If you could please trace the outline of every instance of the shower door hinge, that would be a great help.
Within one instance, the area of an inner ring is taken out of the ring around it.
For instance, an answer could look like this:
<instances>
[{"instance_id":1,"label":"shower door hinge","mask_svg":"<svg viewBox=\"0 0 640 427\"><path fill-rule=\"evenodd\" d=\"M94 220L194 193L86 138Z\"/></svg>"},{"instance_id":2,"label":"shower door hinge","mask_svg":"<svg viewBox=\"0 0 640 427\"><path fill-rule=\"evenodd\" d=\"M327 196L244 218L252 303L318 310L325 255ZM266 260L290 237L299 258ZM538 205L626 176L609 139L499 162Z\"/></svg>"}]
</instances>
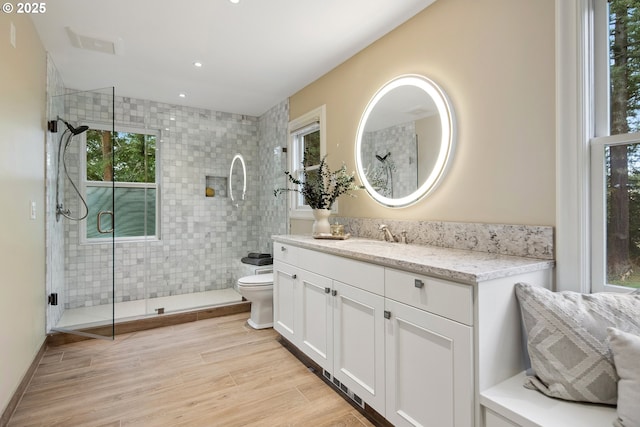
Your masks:
<instances>
[{"instance_id":1,"label":"shower door hinge","mask_svg":"<svg viewBox=\"0 0 640 427\"><path fill-rule=\"evenodd\" d=\"M57 125L57 121L55 120L50 120L49 122L48 120L47 127L48 131L53 132L51 133L56 133L58 132Z\"/></svg>"},{"instance_id":2,"label":"shower door hinge","mask_svg":"<svg viewBox=\"0 0 640 427\"><path fill-rule=\"evenodd\" d=\"M57 306L58 304L58 294L56 293L51 293L48 297L48 302L50 305Z\"/></svg>"}]
</instances>

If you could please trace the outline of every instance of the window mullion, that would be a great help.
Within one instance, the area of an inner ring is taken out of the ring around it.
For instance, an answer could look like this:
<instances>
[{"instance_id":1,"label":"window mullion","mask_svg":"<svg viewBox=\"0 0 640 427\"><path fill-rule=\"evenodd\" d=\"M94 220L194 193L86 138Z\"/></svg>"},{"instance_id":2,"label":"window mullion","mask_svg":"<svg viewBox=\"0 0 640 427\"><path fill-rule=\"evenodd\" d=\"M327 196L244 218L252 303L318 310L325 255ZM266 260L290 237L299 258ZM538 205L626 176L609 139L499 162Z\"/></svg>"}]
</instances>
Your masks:
<instances>
[{"instance_id":1,"label":"window mullion","mask_svg":"<svg viewBox=\"0 0 640 427\"><path fill-rule=\"evenodd\" d=\"M556 123L556 262L556 290L588 291L590 270L589 239L589 201L588 145L590 124L589 105L591 105L589 55L589 0L556 0Z\"/></svg>"}]
</instances>

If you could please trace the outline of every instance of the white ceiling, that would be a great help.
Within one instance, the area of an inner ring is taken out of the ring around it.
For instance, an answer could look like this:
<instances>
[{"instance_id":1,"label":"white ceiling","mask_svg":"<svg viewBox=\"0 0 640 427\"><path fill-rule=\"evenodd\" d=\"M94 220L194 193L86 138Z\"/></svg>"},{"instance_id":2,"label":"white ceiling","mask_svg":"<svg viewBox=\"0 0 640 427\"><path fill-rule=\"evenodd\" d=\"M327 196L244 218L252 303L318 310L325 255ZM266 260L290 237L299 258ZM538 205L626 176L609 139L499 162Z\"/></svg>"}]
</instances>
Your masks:
<instances>
[{"instance_id":1,"label":"white ceiling","mask_svg":"<svg viewBox=\"0 0 640 427\"><path fill-rule=\"evenodd\" d=\"M240 0L240 4L233 4L228 0L56 0L47 3L46 13L31 16L45 48L49 52L67 88L87 90L114 86L118 95L242 114L258 116L315 80L425 8L436 0ZM67 32L67 27L79 35L115 42L119 51L116 55L73 47ZM201 69L193 66L195 60L203 62ZM178 96L180 91L188 95L183 99Z\"/></svg>"}]
</instances>

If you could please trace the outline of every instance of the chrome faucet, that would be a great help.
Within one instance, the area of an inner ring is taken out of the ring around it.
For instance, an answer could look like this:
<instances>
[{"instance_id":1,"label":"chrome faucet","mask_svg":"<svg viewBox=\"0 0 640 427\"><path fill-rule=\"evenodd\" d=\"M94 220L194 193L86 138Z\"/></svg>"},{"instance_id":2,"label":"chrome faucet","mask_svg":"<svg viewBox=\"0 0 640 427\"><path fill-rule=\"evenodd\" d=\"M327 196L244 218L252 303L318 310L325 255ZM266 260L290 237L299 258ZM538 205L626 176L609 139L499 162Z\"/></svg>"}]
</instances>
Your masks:
<instances>
[{"instance_id":1,"label":"chrome faucet","mask_svg":"<svg viewBox=\"0 0 640 427\"><path fill-rule=\"evenodd\" d=\"M407 231L405 230L401 231L401 236L394 235L390 230L388 226L384 224L379 225L379 230L383 232L383 236L385 241L394 242L398 242L408 244Z\"/></svg>"},{"instance_id":2,"label":"chrome faucet","mask_svg":"<svg viewBox=\"0 0 640 427\"><path fill-rule=\"evenodd\" d=\"M399 241L398 237L392 234L387 225L383 224L379 225L379 230L383 232L384 240L386 241L393 242L397 242Z\"/></svg>"}]
</instances>

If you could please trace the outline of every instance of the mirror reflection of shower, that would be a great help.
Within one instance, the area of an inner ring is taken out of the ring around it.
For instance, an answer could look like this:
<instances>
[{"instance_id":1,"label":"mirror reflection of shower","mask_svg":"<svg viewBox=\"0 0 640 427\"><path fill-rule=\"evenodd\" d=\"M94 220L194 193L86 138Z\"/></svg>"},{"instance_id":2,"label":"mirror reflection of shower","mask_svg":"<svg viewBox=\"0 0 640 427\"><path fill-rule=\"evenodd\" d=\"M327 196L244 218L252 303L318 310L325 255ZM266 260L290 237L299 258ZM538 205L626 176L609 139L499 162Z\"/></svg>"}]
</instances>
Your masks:
<instances>
[{"instance_id":1,"label":"mirror reflection of shower","mask_svg":"<svg viewBox=\"0 0 640 427\"><path fill-rule=\"evenodd\" d=\"M89 129L88 126L84 126L73 127L70 123L57 116L57 120L49 122L49 130L53 132L57 132L57 122L60 121L64 123L66 128L59 138L58 153L58 158L57 169L58 175L56 181L56 221L59 221L61 216L74 221L80 221L86 218L89 212L87 204L77 186L71 178L67 169L66 160L66 155L68 148L74 137L83 133ZM85 213L81 216L74 217L69 209L64 207L64 203L60 199L60 184L61 186L60 174L61 164L66 177L69 181L72 187L84 206Z\"/></svg>"},{"instance_id":2,"label":"mirror reflection of shower","mask_svg":"<svg viewBox=\"0 0 640 427\"><path fill-rule=\"evenodd\" d=\"M378 166L382 168L382 170L378 175L380 181L379 184L380 188L385 196L393 198L393 172L395 167L391 158L391 153L387 152L384 156L377 154L376 153L375 158L382 164Z\"/></svg>"}]
</instances>

